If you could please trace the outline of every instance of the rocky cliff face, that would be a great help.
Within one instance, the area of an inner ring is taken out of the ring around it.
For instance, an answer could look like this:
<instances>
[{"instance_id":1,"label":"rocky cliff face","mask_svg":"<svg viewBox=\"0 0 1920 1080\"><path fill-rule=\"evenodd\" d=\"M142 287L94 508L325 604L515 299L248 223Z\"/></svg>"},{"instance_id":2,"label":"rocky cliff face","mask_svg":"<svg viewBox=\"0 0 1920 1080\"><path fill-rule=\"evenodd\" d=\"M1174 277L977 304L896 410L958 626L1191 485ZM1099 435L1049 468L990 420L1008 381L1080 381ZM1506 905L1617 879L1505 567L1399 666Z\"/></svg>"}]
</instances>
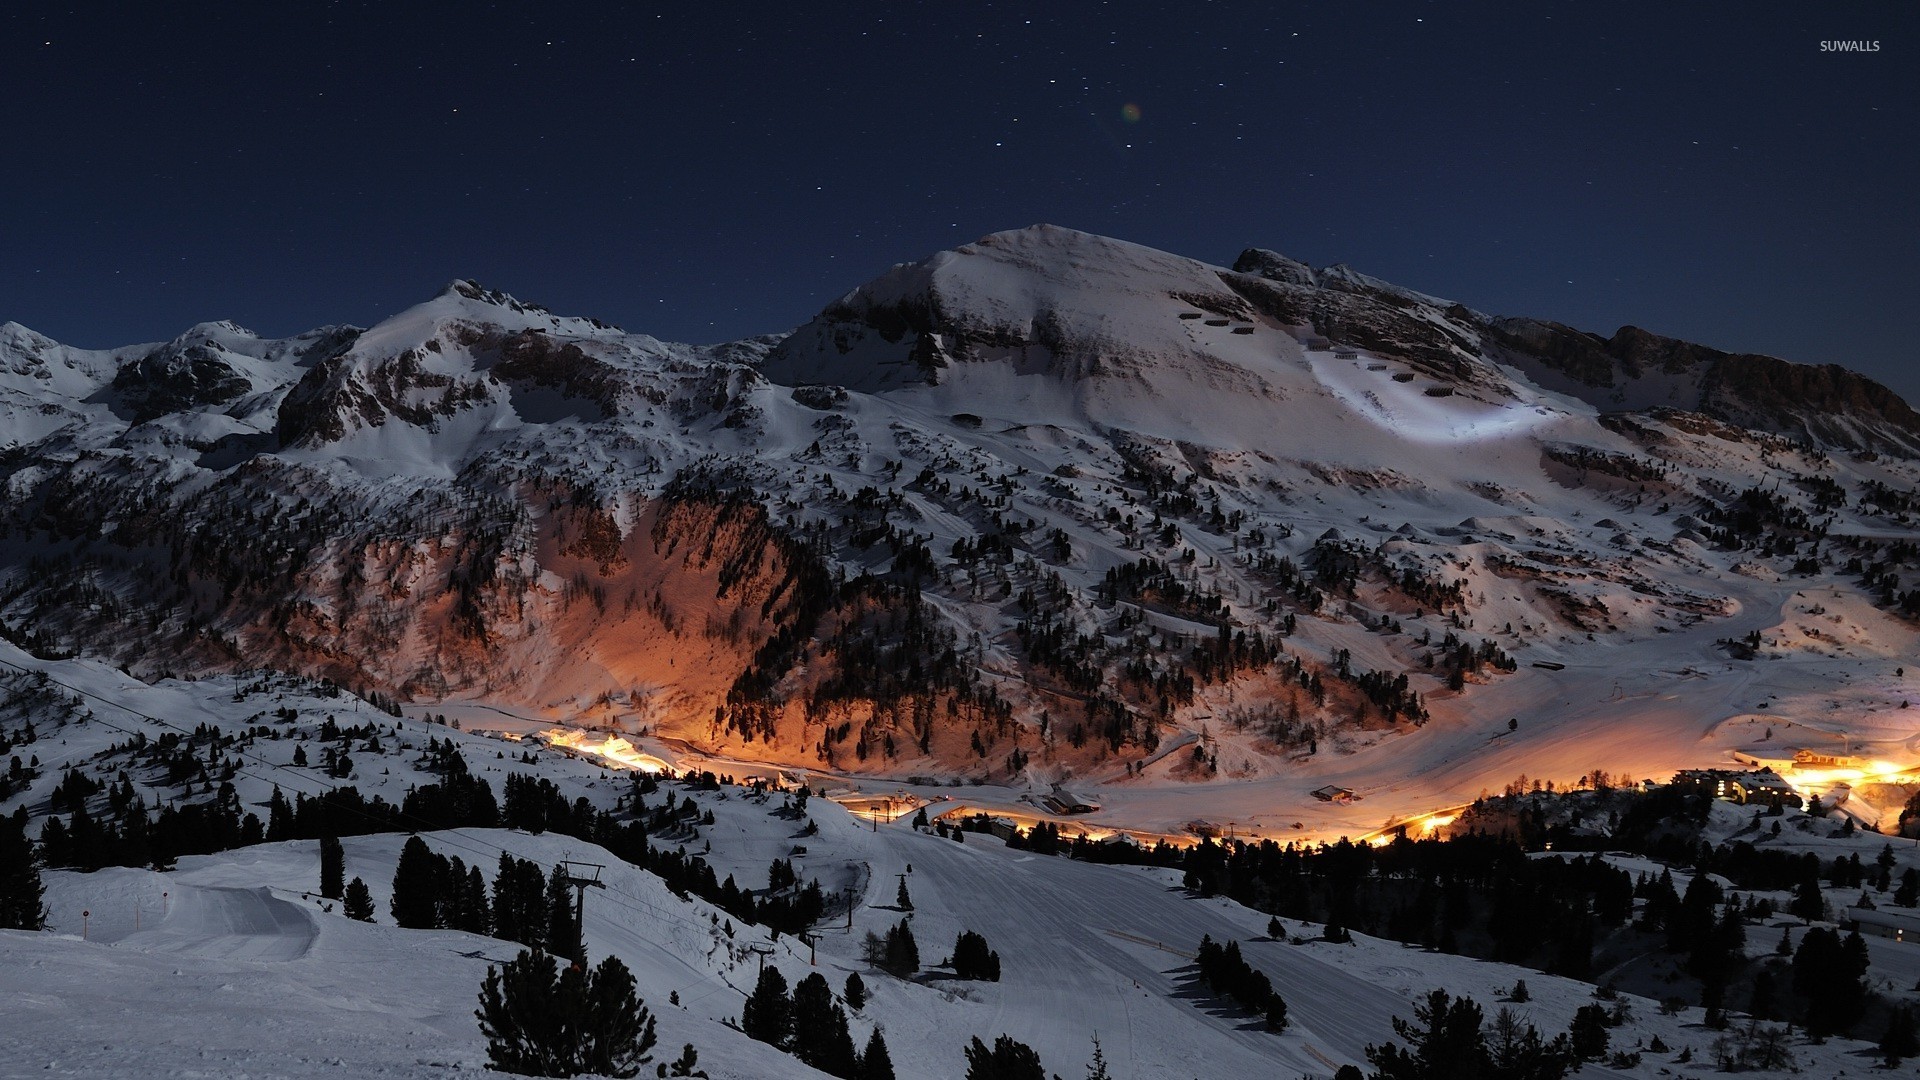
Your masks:
<instances>
[{"instance_id":1,"label":"rocky cliff face","mask_svg":"<svg viewBox=\"0 0 1920 1080\"><path fill-rule=\"evenodd\" d=\"M1606 339L1553 323L1511 318L1488 321L1485 336L1498 355L1528 370L1555 372L1571 380L1571 390L1604 409L1634 410L1659 406L1695 411L1748 428L1805 439L1814 444L1859 451L1884 451L1910 456L1920 453L1920 415L1889 389L1861 375L1833 365L1801 365L1766 356L1728 353L1628 326Z\"/></svg>"}]
</instances>

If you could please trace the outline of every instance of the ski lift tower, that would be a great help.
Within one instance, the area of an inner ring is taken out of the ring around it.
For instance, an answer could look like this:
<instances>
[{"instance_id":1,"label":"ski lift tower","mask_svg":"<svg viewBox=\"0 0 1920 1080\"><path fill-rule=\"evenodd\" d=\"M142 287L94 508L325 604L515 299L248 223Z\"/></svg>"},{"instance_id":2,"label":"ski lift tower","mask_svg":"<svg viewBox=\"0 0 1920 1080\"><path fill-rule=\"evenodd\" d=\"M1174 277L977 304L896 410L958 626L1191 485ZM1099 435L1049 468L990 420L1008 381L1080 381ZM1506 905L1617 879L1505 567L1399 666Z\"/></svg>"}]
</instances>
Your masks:
<instances>
[{"instance_id":1,"label":"ski lift tower","mask_svg":"<svg viewBox=\"0 0 1920 1080\"><path fill-rule=\"evenodd\" d=\"M564 861L560 864L565 883L576 890L575 926L579 942L580 955L571 958L585 968L584 904L585 891L588 887L605 888L605 884L600 879L601 872L605 869L605 865L570 861Z\"/></svg>"}]
</instances>

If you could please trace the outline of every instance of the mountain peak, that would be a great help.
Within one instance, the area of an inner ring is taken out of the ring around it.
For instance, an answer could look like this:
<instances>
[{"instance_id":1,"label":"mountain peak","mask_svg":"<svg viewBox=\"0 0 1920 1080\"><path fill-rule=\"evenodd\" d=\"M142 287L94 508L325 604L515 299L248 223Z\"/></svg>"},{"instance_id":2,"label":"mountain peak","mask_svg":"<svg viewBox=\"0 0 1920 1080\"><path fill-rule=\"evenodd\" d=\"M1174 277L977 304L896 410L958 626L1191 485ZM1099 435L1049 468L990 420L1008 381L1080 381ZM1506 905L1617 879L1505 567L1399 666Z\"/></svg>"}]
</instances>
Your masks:
<instances>
[{"instance_id":1,"label":"mountain peak","mask_svg":"<svg viewBox=\"0 0 1920 1080\"><path fill-rule=\"evenodd\" d=\"M538 304L521 301L504 291L489 288L473 279L454 279L446 284L436 295L435 299L457 299L507 309L517 313L547 313L548 309Z\"/></svg>"}]
</instances>

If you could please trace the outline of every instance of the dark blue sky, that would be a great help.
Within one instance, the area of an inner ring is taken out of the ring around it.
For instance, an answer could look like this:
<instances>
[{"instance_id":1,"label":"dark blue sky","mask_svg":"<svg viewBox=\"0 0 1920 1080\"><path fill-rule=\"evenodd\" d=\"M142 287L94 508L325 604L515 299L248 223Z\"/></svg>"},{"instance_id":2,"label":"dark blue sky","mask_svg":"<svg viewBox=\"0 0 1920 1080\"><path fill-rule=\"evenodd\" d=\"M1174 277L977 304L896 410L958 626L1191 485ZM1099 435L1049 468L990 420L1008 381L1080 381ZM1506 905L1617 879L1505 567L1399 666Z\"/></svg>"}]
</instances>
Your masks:
<instances>
[{"instance_id":1,"label":"dark blue sky","mask_svg":"<svg viewBox=\"0 0 1920 1080\"><path fill-rule=\"evenodd\" d=\"M1226 264L1252 244L1318 264L1338 262L1493 312L1548 317L1605 333L1628 322L1722 347L1852 365L1920 401L1912 322L1920 261L1920 9L1906 1L1875 4L960 3L632 5L636 13L558 3L8 4L0 15L0 108L8 138L0 182L0 315L82 346L169 338L194 322L225 317L275 336L330 322L373 323L459 276L668 339L706 341L787 329L883 268L999 230L1048 220ZM1822 40L1877 40L1878 53L1822 53Z\"/></svg>"}]
</instances>

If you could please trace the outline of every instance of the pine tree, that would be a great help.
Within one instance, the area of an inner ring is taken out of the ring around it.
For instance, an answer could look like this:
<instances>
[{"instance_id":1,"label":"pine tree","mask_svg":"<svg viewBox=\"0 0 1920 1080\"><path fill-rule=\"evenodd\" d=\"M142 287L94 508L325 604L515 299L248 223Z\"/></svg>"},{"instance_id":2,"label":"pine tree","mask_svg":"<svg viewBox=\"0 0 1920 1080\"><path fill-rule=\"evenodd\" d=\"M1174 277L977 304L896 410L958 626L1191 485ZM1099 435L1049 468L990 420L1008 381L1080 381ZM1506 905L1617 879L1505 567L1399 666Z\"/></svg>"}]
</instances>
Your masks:
<instances>
[{"instance_id":1,"label":"pine tree","mask_svg":"<svg viewBox=\"0 0 1920 1080\"><path fill-rule=\"evenodd\" d=\"M746 1000L742 1015L741 1028L749 1037L784 1049L788 1046L792 1032L791 1009L787 982L776 967L768 966L761 971L754 991Z\"/></svg>"},{"instance_id":2,"label":"pine tree","mask_svg":"<svg viewBox=\"0 0 1920 1080\"><path fill-rule=\"evenodd\" d=\"M35 860L33 845L25 831L26 820L24 808L14 816L0 816L0 929L40 930L45 924L44 889Z\"/></svg>"},{"instance_id":3,"label":"pine tree","mask_svg":"<svg viewBox=\"0 0 1920 1080\"><path fill-rule=\"evenodd\" d=\"M888 1049L880 1029L877 1025L871 1033L864 1052L861 1056L858 1076L860 1080L896 1080L895 1074Z\"/></svg>"},{"instance_id":4,"label":"pine tree","mask_svg":"<svg viewBox=\"0 0 1920 1080\"><path fill-rule=\"evenodd\" d=\"M525 950L499 969L489 966L475 1015L488 1042L489 1065L496 1070L535 1076L565 1077L589 1072L624 1078L635 1076L648 1061L657 1038L653 1016L635 992L634 977L616 957L609 956L590 974L575 964L557 972L553 958L543 953Z\"/></svg>"},{"instance_id":5,"label":"pine tree","mask_svg":"<svg viewBox=\"0 0 1920 1080\"><path fill-rule=\"evenodd\" d=\"M1920 1032L1916 1032L1916 1013L1912 1006L1897 1005L1892 1009L1887 1027L1878 1045L1888 1069L1897 1068L1902 1060L1920 1053Z\"/></svg>"},{"instance_id":6,"label":"pine tree","mask_svg":"<svg viewBox=\"0 0 1920 1080\"><path fill-rule=\"evenodd\" d=\"M964 1080L1048 1080L1037 1051L1003 1033L989 1049L980 1038L974 1036L964 1052L968 1067Z\"/></svg>"},{"instance_id":7,"label":"pine tree","mask_svg":"<svg viewBox=\"0 0 1920 1080\"><path fill-rule=\"evenodd\" d=\"M1376 1070L1375 1080L1479 1080L1487 1073L1488 1055L1481 1027L1482 1009L1470 997L1452 998L1445 990L1435 989L1429 993L1423 1004L1415 1005L1413 1022L1394 1016L1392 1023L1395 1033L1408 1044L1406 1049L1391 1041L1383 1046L1367 1046L1365 1054Z\"/></svg>"},{"instance_id":8,"label":"pine tree","mask_svg":"<svg viewBox=\"0 0 1920 1080\"><path fill-rule=\"evenodd\" d=\"M1000 961L997 952L991 951L984 936L969 930L963 930L957 937L952 957L952 966L958 978L998 981L1000 977Z\"/></svg>"},{"instance_id":9,"label":"pine tree","mask_svg":"<svg viewBox=\"0 0 1920 1080\"><path fill-rule=\"evenodd\" d=\"M890 973L903 978L918 971L920 967L920 960L916 942L907 920L903 920L887 933L885 940L884 966Z\"/></svg>"},{"instance_id":10,"label":"pine tree","mask_svg":"<svg viewBox=\"0 0 1920 1080\"><path fill-rule=\"evenodd\" d=\"M320 869L319 891L321 896L331 899L341 899L344 888L344 852L340 841L332 836L322 836L319 841Z\"/></svg>"},{"instance_id":11,"label":"pine tree","mask_svg":"<svg viewBox=\"0 0 1920 1080\"><path fill-rule=\"evenodd\" d=\"M1590 1061L1604 1056L1609 1040L1606 1010L1596 1004L1590 1004L1577 1009L1568 1033L1572 1052L1580 1061Z\"/></svg>"},{"instance_id":12,"label":"pine tree","mask_svg":"<svg viewBox=\"0 0 1920 1080\"><path fill-rule=\"evenodd\" d=\"M343 912L348 918L369 923L373 921L374 905L368 888L362 879L356 876L346 887L344 891Z\"/></svg>"},{"instance_id":13,"label":"pine tree","mask_svg":"<svg viewBox=\"0 0 1920 1080\"><path fill-rule=\"evenodd\" d=\"M492 935L503 940L515 941L534 949L545 948L548 919L545 902L546 881L536 864L503 853L494 885L491 917Z\"/></svg>"},{"instance_id":14,"label":"pine tree","mask_svg":"<svg viewBox=\"0 0 1920 1080\"><path fill-rule=\"evenodd\" d=\"M1487 1041L1488 1063L1487 1080L1561 1080L1575 1064L1568 1038L1563 1034L1550 1041L1544 1041L1533 1025L1524 1023L1510 1008L1503 1007L1489 1026Z\"/></svg>"},{"instance_id":15,"label":"pine tree","mask_svg":"<svg viewBox=\"0 0 1920 1080\"><path fill-rule=\"evenodd\" d=\"M848 1031L845 1013L835 1001L825 978L816 972L808 975L795 986L792 997L790 1051L804 1063L832 1075L852 1077L856 1054Z\"/></svg>"},{"instance_id":16,"label":"pine tree","mask_svg":"<svg viewBox=\"0 0 1920 1080\"><path fill-rule=\"evenodd\" d=\"M899 880L896 898L896 905L900 910L909 912L913 910L913 905L903 876Z\"/></svg>"},{"instance_id":17,"label":"pine tree","mask_svg":"<svg viewBox=\"0 0 1920 1080\"><path fill-rule=\"evenodd\" d=\"M431 929L439 925L441 881L443 874L442 860L429 849L418 835L409 837L404 846L394 875L390 911L397 925L404 928Z\"/></svg>"},{"instance_id":18,"label":"pine tree","mask_svg":"<svg viewBox=\"0 0 1920 1080\"><path fill-rule=\"evenodd\" d=\"M564 867L556 865L547 881L546 896L546 948L554 954L584 963L585 956L582 932L575 919L575 904Z\"/></svg>"},{"instance_id":19,"label":"pine tree","mask_svg":"<svg viewBox=\"0 0 1920 1080\"><path fill-rule=\"evenodd\" d=\"M580 1071L622 1078L634 1077L650 1059L650 1051L656 1041L654 1018L636 992L636 983L631 973L617 957L609 955L594 970L587 995L588 1003L580 1059Z\"/></svg>"},{"instance_id":20,"label":"pine tree","mask_svg":"<svg viewBox=\"0 0 1920 1080\"><path fill-rule=\"evenodd\" d=\"M1096 1032L1092 1038L1093 1047L1092 1056L1088 1064L1086 1080L1112 1080L1107 1065L1099 1038Z\"/></svg>"},{"instance_id":21,"label":"pine tree","mask_svg":"<svg viewBox=\"0 0 1920 1080\"><path fill-rule=\"evenodd\" d=\"M860 976L858 972L850 973L845 983L843 994L848 1006L857 1013L864 1009L868 996L864 981Z\"/></svg>"}]
</instances>

